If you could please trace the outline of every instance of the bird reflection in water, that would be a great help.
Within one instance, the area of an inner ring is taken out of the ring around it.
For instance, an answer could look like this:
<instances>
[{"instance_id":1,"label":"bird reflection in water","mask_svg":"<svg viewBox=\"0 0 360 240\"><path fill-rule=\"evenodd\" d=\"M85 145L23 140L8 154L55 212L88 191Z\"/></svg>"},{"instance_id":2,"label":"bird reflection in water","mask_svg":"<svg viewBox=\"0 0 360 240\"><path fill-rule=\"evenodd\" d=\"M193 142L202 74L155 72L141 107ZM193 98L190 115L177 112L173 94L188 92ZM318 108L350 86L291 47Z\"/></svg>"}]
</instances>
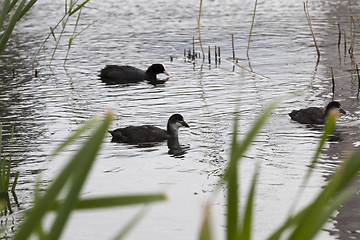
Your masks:
<instances>
[{"instance_id":1,"label":"bird reflection in water","mask_svg":"<svg viewBox=\"0 0 360 240\"><path fill-rule=\"evenodd\" d=\"M167 144L169 149L168 154L172 155L174 157L184 157L184 156L187 152L187 150L191 147L188 145L180 145L178 138L172 138L167 140Z\"/></svg>"}]
</instances>

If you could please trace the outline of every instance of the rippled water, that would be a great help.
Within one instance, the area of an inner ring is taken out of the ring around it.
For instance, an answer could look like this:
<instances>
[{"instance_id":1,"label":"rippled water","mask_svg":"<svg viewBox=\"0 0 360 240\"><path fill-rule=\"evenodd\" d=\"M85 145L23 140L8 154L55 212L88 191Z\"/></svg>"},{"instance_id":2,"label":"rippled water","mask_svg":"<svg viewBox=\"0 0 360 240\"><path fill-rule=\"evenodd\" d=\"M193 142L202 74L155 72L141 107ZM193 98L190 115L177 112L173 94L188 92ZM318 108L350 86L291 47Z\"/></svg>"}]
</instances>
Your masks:
<instances>
[{"instance_id":1,"label":"rippled water","mask_svg":"<svg viewBox=\"0 0 360 240\"><path fill-rule=\"evenodd\" d=\"M260 163L261 168L255 213L255 239L265 238L284 220L316 147L322 131L292 122L287 115L292 109L325 105L331 98L330 67L333 67L337 83L335 97L349 113L340 118L334 139L326 147L300 202L302 207L317 193L337 166L343 151L359 144L358 129L359 118L356 77L346 70L351 67L351 59L343 51L343 44L338 54L337 41L337 21L348 30L348 5L343 2L310 2L309 7L315 33L322 52L321 62L316 67L316 53L303 10L303 3L296 1L266 1L258 6L249 53L253 72L235 68L223 58L220 66L204 64L199 59L194 64L181 58L184 49L192 49L192 36L198 37L195 14L199 4L192 1L107 1L89 2L92 8L83 10L80 29L100 17L99 21L75 39L65 69L62 64L66 53L67 40L59 47L51 68L47 68L54 43L49 41L39 55L35 65L39 72L39 78L33 78L32 62L34 55L48 32L49 26L54 25L63 12L63 1L40 1L17 27L5 52L1 57L0 105L0 120L4 126L4 150L13 151L14 169L21 171L17 193L19 205L13 204L15 213L9 216L16 226L20 210L30 207L35 178L40 171L45 185L55 177L66 160L80 143L67 150L53 161L44 163L48 154L67 136L92 116L103 112L110 107L117 113L111 129L129 125L151 124L165 128L168 117L174 113L181 113L192 128L180 130L180 143L189 147L181 156L169 152L166 142L142 148L110 142L111 136L107 136L82 196L106 195L122 193L167 192L168 202L155 205L131 234L128 239L196 239L205 204L226 165L232 129L233 114L238 105L240 111L239 136L243 136L264 107L273 100L281 97L285 99L275 111L246 155L241 166L242 191L247 189L255 164ZM222 58L231 57L231 34L234 35L237 58L245 58L254 5L253 1L215 1L203 2L201 29L204 47L220 45ZM62 239L109 239L137 212L138 207L76 213L72 218ZM107 64L127 64L144 69L153 63L164 63L172 77L166 83L154 86L145 82L126 86L105 84L98 79L99 70ZM344 206L317 239L357 237L356 228L345 223L347 218L356 223L358 218L349 213L356 211L356 203ZM224 237L224 200L221 194L215 201L212 214L216 240ZM14 145L10 146L11 126L15 126ZM353 3L351 11L356 12L360 7ZM244 61L239 64L248 69L248 63ZM299 97L289 93L303 91ZM70 36L73 29L69 28L66 38ZM170 62L170 55L179 57Z\"/></svg>"}]
</instances>

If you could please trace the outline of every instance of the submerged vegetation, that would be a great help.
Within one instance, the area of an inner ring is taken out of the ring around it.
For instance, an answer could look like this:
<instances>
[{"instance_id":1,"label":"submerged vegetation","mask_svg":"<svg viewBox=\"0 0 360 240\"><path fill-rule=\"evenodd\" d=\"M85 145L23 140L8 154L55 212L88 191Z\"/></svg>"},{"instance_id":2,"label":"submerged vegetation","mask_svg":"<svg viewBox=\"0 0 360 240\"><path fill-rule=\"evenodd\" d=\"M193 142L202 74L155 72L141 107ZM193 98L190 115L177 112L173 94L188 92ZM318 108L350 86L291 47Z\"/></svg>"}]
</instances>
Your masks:
<instances>
[{"instance_id":1,"label":"submerged vegetation","mask_svg":"<svg viewBox=\"0 0 360 240\"><path fill-rule=\"evenodd\" d=\"M0 166L0 195L3 194L8 193L10 184L11 170L11 151L8 158L6 158L6 156L5 152L1 151L0 151L0 158L2 163ZM16 187L17 181L19 175L19 171L17 171L14 178L12 188L11 186L11 191L14 191ZM1 150L2 136L2 123L0 123L0 150ZM14 128L12 128L12 138L13 140L13 134ZM12 144L12 140L11 139L11 142Z\"/></svg>"}]
</instances>

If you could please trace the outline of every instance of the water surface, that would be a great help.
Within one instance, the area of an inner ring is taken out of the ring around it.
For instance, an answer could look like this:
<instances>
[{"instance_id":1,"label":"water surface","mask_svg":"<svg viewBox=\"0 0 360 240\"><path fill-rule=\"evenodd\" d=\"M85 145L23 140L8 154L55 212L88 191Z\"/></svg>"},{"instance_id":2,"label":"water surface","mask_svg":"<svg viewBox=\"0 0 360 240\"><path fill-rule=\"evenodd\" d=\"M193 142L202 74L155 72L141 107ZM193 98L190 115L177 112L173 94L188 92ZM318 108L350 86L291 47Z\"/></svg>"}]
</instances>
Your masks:
<instances>
[{"instance_id":1,"label":"water surface","mask_svg":"<svg viewBox=\"0 0 360 240\"><path fill-rule=\"evenodd\" d=\"M322 55L318 66L316 52L303 10L303 3L296 1L266 1L258 6L250 46L251 72L246 61L238 63L247 70L229 64L225 59L232 56L230 34L234 34L236 57L245 59L254 1L204 1L201 19L201 31L204 48L220 46L223 59L220 66L204 64L199 59L194 63L182 59L182 50L192 48L192 37L198 36L195 14L199 6L192 1L171 2L167 1L113 1L89 2L92 8L83 10L79 30L100 17L99 21L75 39L65 69L63 64L66 53L67 39L62 42L49 69L48 65L54 45L53 41L48 42L37 58L35 65L39 72L39 78L33 78L32 62L34 55L48 32L49 26L62 17L63 1L38 2L16 28L7 48L1 59L0 106L0 120L4 126L4 149L13 151L14 169L21 171L17 193L19 205L14 204L14 213L3 218L12 219L13 226L18 223L21 211L31 205L35 177L41 172L44 188L52 180L86 136L51 162L46 162L46 156L65 138L93 115L103 113L111 107L117 115L111 129L131 125L151 124L165 128L167 120L172 113L181 113L192 128L180 130L180 143L188 147L182 155L169 153L166 142L143 148L110 142L111 136L106 137L94 167L82 193L83 197L114 194L164 192L168 197L168 202L156 204L128 237L130 239L197 239L204 207L227 164L235 110L240 109L239 138L244 136L259 113L276 98L284 99L272 115L243 159L240 177L242 193L246 193L256 163L261 165L255 212L254 239L266 238L284 220L317 146L321 130L292 122L287 115L291 110L310 106L324 106L332 99L330 67L333 67L336 80L335 99L340 101L349 114L339 119L333 140L328 144L299 203L299 208L309 202L326 182L341 161L342 151L359 145L358 129L359 117L357 93L357 79L349 70L356 60L345 54L342 43L339 53L337 43L337 22L349 33L348 5L343 2L309 2L309 8L314 29ZM110 239L140 208L134 207L74 213L62 239ZM107 64L131 65L144 69L153 63L164 63L172 77L166 83L154 86L145 82L131 85L107 85L98 79L99 70ZM358 224L349 225L346 220L357 221L356 198L339 210L316 239L345 239L357 236ZM212 216L216 239L224 239L225 190L213 203ZM15 126L14 143L10 148L11 126ZM70 27L63 37L68 38L73 31ZM353 3L351 11L355 12L360 7ZM170 56L178 56L171 62ZM291 92L303 92L295 96Z\"/></svg>"}]
</instances>

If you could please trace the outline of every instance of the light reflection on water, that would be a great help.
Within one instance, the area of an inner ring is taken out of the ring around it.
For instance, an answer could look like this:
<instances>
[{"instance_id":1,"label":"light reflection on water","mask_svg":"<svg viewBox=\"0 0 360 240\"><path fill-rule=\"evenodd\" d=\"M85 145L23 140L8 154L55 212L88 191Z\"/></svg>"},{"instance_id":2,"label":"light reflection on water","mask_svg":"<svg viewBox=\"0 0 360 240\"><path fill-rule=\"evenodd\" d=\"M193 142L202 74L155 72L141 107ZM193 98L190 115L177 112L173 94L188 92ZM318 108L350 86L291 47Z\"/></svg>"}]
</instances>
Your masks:
<instances>
[{"instance_id":1,"label":"light reflection on water","mask_svg":"<svg viewBox=\"0 0 360 240\"><path fill-rule=\"evenodd\" d=\"M250 50L251 64L255 74L237 68L232 72L232 65L223 60L219 67L203 65L199 59L194 65L179 58L169 62L170 55L176 55L172 47L182 54L184 48L191 48L192 36L198 37L194 12L198 7L191 1L176 2L160 1L138 1L108 1L91 4L101 10L91 9L85 13L83 26L100 17L100 21L75 40L65 70L62 66L66 48L60 46L50 71L47 67L53 42L46 43L46 51L41 51L36 64L40 78L32 78L32 58L45 36L49 23L43 25L38 22L52 11L55 19L61 12L56 4L37 4L30 15L17 27L11 42L2 58L0 92L0 120L4 125L4 149L10 149L11 126L15 126L13 153L14 164L20 172L18 195L25 209L31 202L29 189L33 189L33 180L40 171L46 183L53 178L64 163L86 137L48 164L42 164L51 150L90 117L103 112L109 107L114 109L116 116L111 128L133 125L150 124L165 128L167 120L172 113L181 113L192 128L180 130L179 144L183 147L179 153L169 152L167 142L142 147L111 143L111 136L107 136L83 194L85 196L104 194L165 191L169 197L168 202L155 205L136 230L129 235L129 239L192 239L197 236L202 214L201 207L208 198L226 165L233 124L233 115L238 105L240 110L239 137L242 138L263 108L274 99L286 96L291 92L304 91L304 95L285 98L269 120L244 158L241 168L242 189L246 189L251 178L254 166L259 161L261 166L256 212L255 239L264 238L283 220L314 152L321 131L291 122L287 113L296 108L326 104L330 100L327 64L315 68L316 54L300 2L294 1L263 2L258 8ZM234 34L237 57L245 57L253 2L214 1L204 3L201 21L204 46L221 46L222 57L231 57L231 34ZM63 239L107 239L135 213L135 208L75 214ZM124 86L103 84L97 76L101 68L108 64L129 64L144 69L153 63L164 63L172 77L166 83L154 86L145 82ZM301 202L303 206L324 184L325 177L335 169L325 162L343 150L340 146L335 153L323 156ZM213 216L217 239L223 238L224 200L220 195L215 201ZM346 102L350 115L339 120L338 129L340 137L353 130L344 126L353 121L359 116L351 111L355 106ZM314 9L310 9L314 25L329 20L314 2ZM329 239L329 235L323 232L318 239ZM320 24L321 28L333 29L332 25ZM12 79L12 66L17 74ZM326 147L338 146L334 141ZM325 39L320 32L319 39ZM248 63L240 63L246 68ZM341 100L347 99L340 94Z\"/></svg>"}]
</instances>

